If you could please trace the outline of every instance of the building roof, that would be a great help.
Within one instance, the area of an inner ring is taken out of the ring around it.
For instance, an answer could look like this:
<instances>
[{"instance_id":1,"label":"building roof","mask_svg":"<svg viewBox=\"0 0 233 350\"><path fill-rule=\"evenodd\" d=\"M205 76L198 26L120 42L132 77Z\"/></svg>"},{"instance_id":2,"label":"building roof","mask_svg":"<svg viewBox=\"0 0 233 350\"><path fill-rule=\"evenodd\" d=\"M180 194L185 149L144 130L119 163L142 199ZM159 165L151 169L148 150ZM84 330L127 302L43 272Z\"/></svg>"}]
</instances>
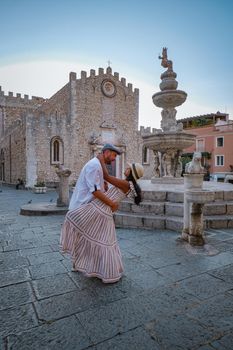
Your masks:
<instances>
[{"instance_id":1,"label":"building roof","mask_svg":"<svg viewBox=\"0 0 233 350\"><path fill-rule=\"evenodd\" d=\"M218 111L215 113L206 114L202 115L196 116L186 118L178 119L177 120L177 121L182 122L191 121L193 120L202 118L203 119L215 119L213 118L227 119L225 118L229 115L226 113L222 113Z\"/></svg>"}]
</instances>

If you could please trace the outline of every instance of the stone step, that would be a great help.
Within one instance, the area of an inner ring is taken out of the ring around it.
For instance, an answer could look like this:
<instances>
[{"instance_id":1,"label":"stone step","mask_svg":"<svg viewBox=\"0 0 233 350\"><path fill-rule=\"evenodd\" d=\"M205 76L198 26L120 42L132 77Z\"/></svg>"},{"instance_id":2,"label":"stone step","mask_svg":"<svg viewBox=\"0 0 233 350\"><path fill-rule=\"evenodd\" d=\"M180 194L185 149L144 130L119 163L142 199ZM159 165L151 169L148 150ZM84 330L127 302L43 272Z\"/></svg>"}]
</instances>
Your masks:
<instances>
[{"instance_id":1,"label":"stone step","mask_svg":"<svg viewBox=\"0 0 233 350\"><path fill-rule=\"evenodd\" d=\"M126 213L152 214L157 215L176 216L183 217L183 203L175 202L157 202L145 201L141 202L139 206L132 201L125 199L120 205L119 210ZM205 203L204 211L204 215L233 215L233 201L218 201L206 204Z\"/></svg>"},{"instance_id":2,"label":"stone step","mask_svg":"<svg viewBox=\"0 0 233 350\"><path fill-rule=\"evenodd\" d=\"M171 229L176 231L181 232L183 228L183 216L184 189L184 185L162 183L155 184L147 180L143 180L139 183L141 184L143 201L137 207L131 200L127 199L120 204L119 210L115 215L117 227L137 227L150 229L163 228ZM209 182L203 182L203 189L214 193L214 198L212 202L205 205L203 213L205 226L211 228L218 228L233 227L233 189L232 185L226 184L220 184Z\"/></svg>"},{"instance_id":3,"label":"stone step","mask_svg":"<svg viewBox=\"0 0 233 350\"><path fill-rule=\"evenodd\" d=\"M167 216L165 220L166 229L168 229L179 232L182 232L183 226L183 217L171 216Z\"/></svg>"},{"instance_id":4,"label":"stone step","mask_svg":"<svg viewBox=\"0 0 233 350\"><path fill-rule=\"evenodd\" d=\"M222 228L232 228L233 226L233 217L232 215L228 215L222 216L217 215L213 216L204 216L204 228L213 228L217 229ZM166 229L170 229L172 230L181 232L183 228L183 218L181 217L170 216L165 218L166 222Z\"/></svg>"},{"instance_id":5,"label":"stone step","mask_svg":"<svg viewBox=\"0 0 233 350\"><path fill-rule=\"evenodd\" d=\"M204 216L227 215L233 215L233 202L229 201L230 202L216 201L218 202L214 202L205 204L203 212ZM166 202L164 212L167 217L167 215L176 216L183 216L183 203L176 203Z\"/></svg>"},{"instance_id":6,"label":"stone step","mask_svg":"<svg viewBox=\"0 0 233 350\"><path fill-rule=\"evenodd\" d=\"M142 191L143 202L144 201L163 202L170 201L168 202L182 203L184 200L184 195L183 191L167 191L163 190L165 191ZM228 191L216 190L216 189L211 192L214 192L214 200L217 201L232 201L233 199L233 191Z\"/></svg>"},{"instance_id":7,"label":"stone step","mask_svg":"<svg viewBox=\"0 0 233 350\"><path fill-rule=\"evenodd\" d=\"M165 202L160 202L144 201L139 204L141 205L136 205L133 201L129 200L125 199L127 200L122 201L119 207L119 210L123 212L127 212L147 214L162 215L164 215L165 206Z\"/></svg>"},{"instance_id":8,"label":"stone step","mask_svg":"<svg viewBox=\"0 0 233 350\"><path fill-rule=\"evenodd\" d=\"M165 229L165 224L166 218L163 216L134 213L124 212L118 211L114 214L114 218L116 227L121 228L135 228L154 229Z\"/></svg>"},{"instance_id":9,"label":"stone step","mask_svg":"<svg viewBox=\"0 0 233 350\"><path fill-rule=\"evenodd\" d=\"M214 216L204 216L205 227L208 228L213 228L217 229L222 228L233 228L233 215L216 215Z\"/></svg>"},{"instance_id":10,"label":"stone step","mask_svg":"<svg viewBox=\"0 0 233 350\"><path fill-rule=\"evenodd\" d=\"M183 228L183 217L179 216L165 215L167 216L149 214L133 213L117 211L114 215L116 227L121 228L133 228L156 229L168 229L176 231L181 232ZM213 228L217 229L222 228L233 228L233 215L216 215L212 216L204 216L204 228Z\"/></svg>"},{"instance_id":11,"label":"stone step","mask_svg":"<svg viewBox=\"0 0 233 350\"><path fill-rule=\"evenodd\" d=\"M164 211L167 217L168 216L183 217L183 213L184 211L183 207L183 203L178 203L166 202Z\"/></svg>"},{"instance_id":12,"label":"stone step","mask_svg":"<svg viewBox=\"0 0 233 350\"><path fill-rule=\"evenodd\" d=\"M142 191L142 195L143 201L147 201L160 202L166 201L167 196L167 192L165 191Z\"/></svg>"},{"instance_id":13,"label":"stone step","mask_svg":"<svg viewBox=\"0 0 233 350\"><path fill-rule=\"evenodd\" d=\"M163 202L167 201L176 202L183 202L184 200L184 194L183 192L175 191L177 192L158 191L142 191L142 195L143 201Z\"/></svg>"}]
</instances>

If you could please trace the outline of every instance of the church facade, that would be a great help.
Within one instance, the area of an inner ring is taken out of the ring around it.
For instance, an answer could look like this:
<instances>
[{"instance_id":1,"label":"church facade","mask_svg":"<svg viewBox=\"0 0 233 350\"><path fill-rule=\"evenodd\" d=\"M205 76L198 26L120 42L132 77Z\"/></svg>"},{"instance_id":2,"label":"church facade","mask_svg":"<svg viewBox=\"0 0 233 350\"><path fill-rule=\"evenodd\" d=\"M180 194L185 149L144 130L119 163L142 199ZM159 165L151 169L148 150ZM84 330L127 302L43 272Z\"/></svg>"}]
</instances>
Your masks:
<instances>
[{"instance_id":1,"label":"church facade","mask_svg":"<svg viewBox=\"0 0 233 350\"><path fill-rule=\"evenodd\" d=\"M138 129L139 97L139 90L133 87L130 83L126 84L126 78L119 78L119 73L112 73L111 67L107 67L106 71L100 67L97 75L95 70L90 70L89 76L85 71L81 71L81 77L77 79L76 73L70 72L68 83L48 99L33 96L30 100L27 95L16 94L15 98L11 92L6 96L0 89L0 179L7 183L16 183L18 178L22 179L27 187L32 187L38 182L44 181L47 186L52 185L58 181L55 169L56 165L61 164L72 171L70 179L71 183L75 181L85 163L101 150L105 143L110 142L121 149L122 155L117 158L116 162L112 167L112 172L115 176L122 177L127 163L133 161L142 163L142 157L143 151L141 133Z\"/></svg>"}]
</instances>

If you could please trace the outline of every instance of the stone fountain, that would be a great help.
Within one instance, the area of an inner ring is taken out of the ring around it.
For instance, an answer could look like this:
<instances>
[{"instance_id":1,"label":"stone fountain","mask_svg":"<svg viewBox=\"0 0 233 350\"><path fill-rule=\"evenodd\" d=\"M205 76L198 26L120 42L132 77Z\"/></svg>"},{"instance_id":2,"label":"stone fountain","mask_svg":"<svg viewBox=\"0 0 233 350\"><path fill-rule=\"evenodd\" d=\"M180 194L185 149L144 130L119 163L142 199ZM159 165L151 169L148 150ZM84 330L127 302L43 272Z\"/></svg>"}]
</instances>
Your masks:
<instances>
[{"instance_id":1,"label":"stone fountain","mask_svg":"<svg viewBox=\"0 0 233 350\"><path fill-rule=\"evenodd\" d=\"M181 177L182 167L181 158L182 150L192 145L195 141L195 135L189 134L183 132L183 124L176 121L176 111L175 107L182 105L185 101L187 97L186 91L177 90L178 83L176 80L177 75L173 70L173 62L167 58L167 48L163 48L162 56L159 56L162 66L168 70L161 74L160 92L155 93L152 97L154 103L157 107L162 108L162 112L161 129L157 130L152 134L143 136L143 145L153 151L155 158L155 163L154 172L151 181L153 183L161 182L166 183L179 183L183 181Z\"/></svg>"},{"instance_id":2,"label":"stone fountain","mask_svg":"<svg viewBox=\"0 0 233 350\"><path fill-rule=\"evenodd\" d=\"M32 203L21 206L20 213L22 215L38 215L36 216L45 215L65 214L68 210L69 200L69 176L71 175L71 171L60 164L55 166L55 171L59 179L59 182L57 190L58 194L57 203L53 203L49 202L49 203L44 202L38 203Z\"/></svg>"}]
</instances>

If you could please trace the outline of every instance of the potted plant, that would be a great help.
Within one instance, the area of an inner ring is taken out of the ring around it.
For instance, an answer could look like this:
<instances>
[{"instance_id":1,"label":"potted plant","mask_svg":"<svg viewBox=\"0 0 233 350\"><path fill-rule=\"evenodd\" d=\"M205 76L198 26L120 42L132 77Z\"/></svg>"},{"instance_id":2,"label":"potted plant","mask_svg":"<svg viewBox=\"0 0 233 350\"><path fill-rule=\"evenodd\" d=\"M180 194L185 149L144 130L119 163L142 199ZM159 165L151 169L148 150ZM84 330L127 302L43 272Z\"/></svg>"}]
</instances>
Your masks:
<instances>
[{"instance_id":1,"label":"potted plant","mask_svg":"<svg viewBox=\"0 0 233 350\"><path fill-rule=\"evenodd\" d=\"M43 181L38 181L34 186L34 193L45 193L47 189L46 185L45 187L45 182Z\"/></svg>"}]
</instances>

